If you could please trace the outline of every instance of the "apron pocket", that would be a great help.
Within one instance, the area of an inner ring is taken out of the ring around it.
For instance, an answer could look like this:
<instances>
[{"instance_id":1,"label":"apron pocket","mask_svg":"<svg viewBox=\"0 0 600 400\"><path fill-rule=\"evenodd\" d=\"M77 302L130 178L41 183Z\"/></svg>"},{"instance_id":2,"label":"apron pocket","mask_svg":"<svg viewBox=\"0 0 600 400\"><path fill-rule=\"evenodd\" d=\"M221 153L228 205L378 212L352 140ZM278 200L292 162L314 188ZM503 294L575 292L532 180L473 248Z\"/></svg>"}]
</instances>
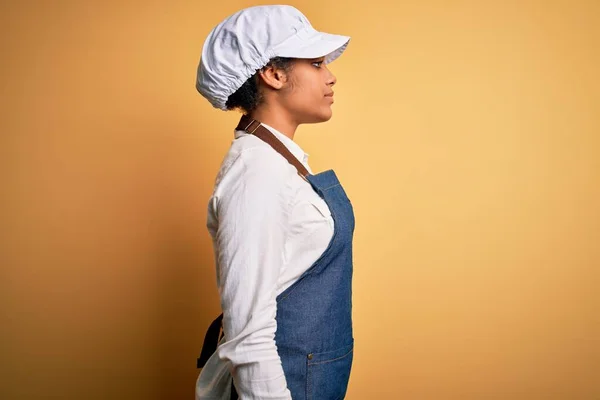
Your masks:
<instances>
[{"instance_id":1,"label":"apron pocket","mask_svg":"<svg viewBox=\"0 0 600 400\"><path fill-rule=\"evenodd\" d=\"M307 400L342 400L345 396L350 374L353 357L353 340L352 343L336 350L320 353L311 353L307 355Z\"/></svg>"}]
</instances>

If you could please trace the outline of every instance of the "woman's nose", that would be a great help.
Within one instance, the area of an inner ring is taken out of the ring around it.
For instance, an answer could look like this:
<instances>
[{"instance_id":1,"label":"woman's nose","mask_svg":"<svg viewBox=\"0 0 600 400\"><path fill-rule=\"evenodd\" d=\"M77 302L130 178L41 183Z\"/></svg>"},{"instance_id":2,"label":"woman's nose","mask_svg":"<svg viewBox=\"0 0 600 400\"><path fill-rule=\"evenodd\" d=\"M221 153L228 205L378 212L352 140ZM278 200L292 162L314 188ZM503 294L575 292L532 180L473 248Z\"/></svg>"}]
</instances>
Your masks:
<instances>
[{"instance_id":1,"label":"woman's nose","mask_svg":"<svg viewBox=\"0 0 600 400\"><path fill-rule=\"evenodd\" d=\"M330 75L327 82L328 84L328 85L332 86L336 84L337 80L336 76L332 73L330 72L329 71Z\"/></svg>"}]
</instances>

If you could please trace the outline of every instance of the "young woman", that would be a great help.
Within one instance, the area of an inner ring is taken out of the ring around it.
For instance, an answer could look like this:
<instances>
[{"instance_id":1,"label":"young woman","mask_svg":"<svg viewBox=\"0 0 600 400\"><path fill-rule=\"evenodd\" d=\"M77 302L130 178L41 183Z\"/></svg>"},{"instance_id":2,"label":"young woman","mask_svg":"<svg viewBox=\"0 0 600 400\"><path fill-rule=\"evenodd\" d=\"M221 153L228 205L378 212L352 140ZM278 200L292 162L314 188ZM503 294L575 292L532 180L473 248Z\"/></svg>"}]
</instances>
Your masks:
<instances>
[{"instance_id":1,"label":"young woman","mask_svg":"<svg viewBox=\"0 0 600 400\"><path fill-rule=\"evenodd\" d=\"M331 118L335 77L326 66L345 50L350 37L317 32L302 13L293 7L272 5L247 8L231 15L212 30L204 44L197 77L197 89L213 106L224 110L239 109L244 113L235 131L235 137L217 175L213 194L209 202L207 226L213 240L217 272L217 281L223 313L209 329L198 365L203 368L196 383L196 399L252 399L337 400L345 397L352 364L354 343L351 318L352 242L355 221L352 206L333 170L313 174L307 162L308 156L293 139L299 124L324 122Z\"/></svg>"}]
</instances>

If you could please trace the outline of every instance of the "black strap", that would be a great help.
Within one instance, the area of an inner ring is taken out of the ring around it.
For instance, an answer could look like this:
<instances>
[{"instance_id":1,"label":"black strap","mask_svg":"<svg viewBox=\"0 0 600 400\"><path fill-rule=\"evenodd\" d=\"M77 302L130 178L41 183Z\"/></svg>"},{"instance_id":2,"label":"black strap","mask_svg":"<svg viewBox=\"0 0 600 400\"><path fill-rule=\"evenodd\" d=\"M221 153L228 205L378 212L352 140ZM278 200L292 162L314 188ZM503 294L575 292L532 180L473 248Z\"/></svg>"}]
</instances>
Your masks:
<instances>
[{"instance_id":1,"label":"black strap","mask_svg":"<svg viewBox=\"0 0 600 400\"><path fill-rule=\"evenodd\" d=\"M200 356L197 360L197 368L203 368L210 357L216 350L220 341L225 333L222 330L222 324L223 314L220 314L210 325L206 333ZM232 380L231 389L230 400L238 400L239 397Z\"/></svg>"},{"instance_id":2,"label":"black strap","mask_svg":"<svg viewBox=\"0 0 600 400\"><path fill-rule=\"evenodd\" d=\"M203 368L208 360L211 356L216 350L221 337L220 336L222 325L223 314L220 314L211 324L206 332L204 341L200 356L197 360L197 368Z\"/></svg>"},{"instance_id":3,"label":"black strap","mask_svg":"<svg viewBox=\"0 0 600 400\"><path fill-rule=\"evenodd\" d=\"M239 398L239 396L235 388L233 381L232 380L231 391L230 400L238 400Z\"/></svg>"}]
</instances>

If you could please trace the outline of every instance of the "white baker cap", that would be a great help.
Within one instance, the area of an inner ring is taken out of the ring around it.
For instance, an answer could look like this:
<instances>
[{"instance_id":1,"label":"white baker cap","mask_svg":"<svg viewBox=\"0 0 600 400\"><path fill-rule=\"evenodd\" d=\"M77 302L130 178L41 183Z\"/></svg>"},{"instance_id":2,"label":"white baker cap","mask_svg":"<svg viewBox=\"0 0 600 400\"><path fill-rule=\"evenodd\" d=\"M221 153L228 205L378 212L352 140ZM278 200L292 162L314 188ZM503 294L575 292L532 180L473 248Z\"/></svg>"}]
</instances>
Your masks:
<instances>
[{"instance_id":1,"label":"white baker cap","mask_svg":"<svg viewBox=\"0 0 600 400\"><path fill-rule=\"evenodd\" d=\"M319 32L313 28L307 18L296 8L286 5L268 5L246 8L228 17L212 30L205 41L197 71L196 89L215 107L226 111L226 101L239 87L259 69L265 66L272 57L304 58L316 58L324 56L326 65L341 55L348 44L350 37Z\"/></svg>"}]
</instances>

